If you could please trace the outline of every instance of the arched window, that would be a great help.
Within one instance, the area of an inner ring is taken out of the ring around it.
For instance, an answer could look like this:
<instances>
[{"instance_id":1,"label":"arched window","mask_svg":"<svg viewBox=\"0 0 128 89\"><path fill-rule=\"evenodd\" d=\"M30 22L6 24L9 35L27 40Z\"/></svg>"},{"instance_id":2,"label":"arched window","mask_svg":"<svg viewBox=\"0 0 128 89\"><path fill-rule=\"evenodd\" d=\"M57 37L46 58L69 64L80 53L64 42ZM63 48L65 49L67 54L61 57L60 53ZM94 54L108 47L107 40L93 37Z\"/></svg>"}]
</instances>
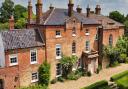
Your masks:
<instances>
[{"instance_id":1,"label":"arched window","mask_svg":"<svg viewBox=\"0 0 128 89\"><path fill-rule=\"evenodd\" d=\"M76 36L76 29L77 28L73 27L72 32L72 36Z\"/></svg>"},{"instance_id":2,"label":"arched window","mask_svg":"<svg viewBox=\"0 0 128 89\"><path fill-rule=\"evenodd\" d=\"M72 54L76 53L76 43L74 41L72 44Z\"/></svg>"},{"instance_id":3,"label":"arched window","mask_svg":"<svg viewBox=\"0 0 128 89\"><path fill-rule=\"evenodd\" d=\"M113 44L113 38L112 34L110 34L109 39L109 45L112 46Z\"/></svg>"}]
</instances>

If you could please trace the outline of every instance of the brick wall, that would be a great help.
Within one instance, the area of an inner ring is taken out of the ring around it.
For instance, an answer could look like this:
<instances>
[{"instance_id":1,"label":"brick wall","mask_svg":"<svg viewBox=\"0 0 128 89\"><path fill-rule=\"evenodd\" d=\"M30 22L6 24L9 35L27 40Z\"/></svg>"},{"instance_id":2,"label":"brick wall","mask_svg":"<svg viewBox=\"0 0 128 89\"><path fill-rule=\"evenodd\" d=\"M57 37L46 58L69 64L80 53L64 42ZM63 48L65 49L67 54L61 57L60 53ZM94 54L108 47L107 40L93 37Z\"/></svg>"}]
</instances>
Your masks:
<instances>
[{"instance_id":1,"label":"brick wall","mask_svg":"<svg viewBox=\"0 0 128 89\"><path fill-rule=\"evenodd\" d=\"M45 55L44 48L40 47L34 47L36 48L20 49L11 51L7 51L6 54L5 59L6 57L5 61L6 59L6 68L0 69L0 74L1 72L0 77L1 75L3 80L4 79L5 86L6 88L4 89L14 89L15 83L17 87L18 86L27 86L31 84L31 73L34 72L38 72L39 65L42 64L45 59ZM18 64L19 65L15 66L10 67L9 64L9 56L10 54L14 54L17 53L18 55ZM35 64L30 64L30 49L37 49L37 62L39 63ZM18 82L16 82L20 84L16 84L14 78L15 80L15 76L17 76L18 74ZM5 76L6 74L6 78Z\"/></svg>"}]
</instances>

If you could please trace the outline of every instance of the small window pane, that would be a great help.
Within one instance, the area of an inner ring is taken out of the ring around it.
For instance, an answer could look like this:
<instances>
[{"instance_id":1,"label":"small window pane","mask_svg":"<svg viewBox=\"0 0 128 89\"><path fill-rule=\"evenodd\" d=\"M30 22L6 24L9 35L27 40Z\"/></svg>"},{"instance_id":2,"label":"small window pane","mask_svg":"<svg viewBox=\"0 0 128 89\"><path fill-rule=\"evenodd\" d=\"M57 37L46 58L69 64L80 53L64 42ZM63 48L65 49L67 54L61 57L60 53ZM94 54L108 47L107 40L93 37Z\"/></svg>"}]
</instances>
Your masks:
<instances>
[{"instance_id":1,"label":"small window pane","mask_svg":"<svg viewBox=\"0 0 128 89\"><path fill-rule=\"evenodd\" d=\"M31 50L31 62L36 62L37 60L37 51L35 50Z\"/></svg>"},{"instance_id":2,"label":"small window pane","mask_svg":"<svg viewBox=\"0 0 128 89\"><path fill-rule=\"evenodd\" d=\"M57 76L61 76L62 72L62 67L60 63L59 62L56 66L56 74Z\"/></svg>"},{"instance_id":3,"label":"small window pane","mask_svg":"<svg viewBox=\"0 0 128 89\"><path fill-rule=\"evenodd\" d=\"M72 53L76 53L76 43L74 41L72 44Z\"/></svg>"},{"instance_id":4,"label":"small window pane","mask_svg":"<svg viewBox=\"0 0 128 89\"><path fill-rule=\"evenodd\" d=\"M56 45L56 56L61 56L61 45Z\"/></svg>"},{"instance_id":5,"label":"small window pane","mask_svg":"<svg viewBox=\"0 0 128 89\"><path fill-rule=\"evenodd\" d=\"M61 34L61 32L60 31L56 31L56 36L60 36Z\"/></svg>"}]
</instances>

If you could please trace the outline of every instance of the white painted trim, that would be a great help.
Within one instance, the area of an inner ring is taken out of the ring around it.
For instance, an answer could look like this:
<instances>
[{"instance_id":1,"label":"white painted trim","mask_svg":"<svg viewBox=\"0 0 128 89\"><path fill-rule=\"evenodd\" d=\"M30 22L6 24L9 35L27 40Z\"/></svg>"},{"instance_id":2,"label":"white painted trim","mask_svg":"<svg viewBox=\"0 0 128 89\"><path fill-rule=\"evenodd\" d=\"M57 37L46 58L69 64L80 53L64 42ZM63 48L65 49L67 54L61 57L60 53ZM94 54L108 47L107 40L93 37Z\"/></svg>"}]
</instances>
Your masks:
<instances>
[{"instance_id":1,"label":"white painted trim","mask_svg":"<svg viewBox=\"0 0 128 89\"><path fill-rule=\"evenodd\" d=\"M37 49L31 49L30 52L30 64L37 64L38 63L37 56ZM31 59L31 52L36 52L36 61L32 62Z\"/></svg>"},{"instance_id":2,"label":"white painted trim","mask_svg":"<svg viewBox=\"0 0 128 89\"><path fill-rule=\"evenodd\" d=\"M38 82L39 80L39 76L38 72L34 72L32 73L31 74L31 83ZM33 73L37 73L37 79L33 80L32 79L32 75Z\"/></svg>"},{"instance_id":3,"label":"white painted trim","mask_svg":"<svg viewBox=\"0 0 128 89\"><path fill-rule=\"evenodd\" d=\"M10 56L9 54L9 66L13 66L18 65L18 55L16 54L11 54ZM10 59L13 58L16 57L17 61L16 63L11 63L11 60Z\"/></svg>"}]
</instances>

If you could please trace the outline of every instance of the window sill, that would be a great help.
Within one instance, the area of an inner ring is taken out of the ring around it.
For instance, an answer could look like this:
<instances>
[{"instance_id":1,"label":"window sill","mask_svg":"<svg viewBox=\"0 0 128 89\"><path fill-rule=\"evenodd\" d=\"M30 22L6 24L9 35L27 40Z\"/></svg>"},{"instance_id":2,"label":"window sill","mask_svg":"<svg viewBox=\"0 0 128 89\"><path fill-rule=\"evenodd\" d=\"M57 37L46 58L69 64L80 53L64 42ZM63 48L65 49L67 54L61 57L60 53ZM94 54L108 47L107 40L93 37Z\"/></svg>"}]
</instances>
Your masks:
<instances>
[{"instance_id":1,"label":"window sill","mask_svg":"<svg viewBox=\"0 0 128 89\"><path fill-rule=\"evenodd\" d=\"M31 62L31 64L37 64L37 60L36 62Z\"/></svg>"},{"instance_id":2,"label":"window sill","mask_svg":"<svg viewBox=\"0 0 128 89\"><path fill-rule=\"evenodd\" d=\"M61 73L60 75L56 75L56 78L63 76L62 75Z\"/></svg>"},{"instance_id":3,"label":"window sill","mask_svg":"<svg viewBox=\"0 0 128 89\"><path fill-rule=\"evenodd\" d=\"M73 37L77 36L75 35L77 34L72 34Z\"/></svg>"},{"instance_id":4,"label":"window sill","mask_svg":"<svg viewBox=\"0 0 128 89\"><path fill-rule=\"evenodd\" d=\"M17 66L19 64L17 63L11 63L10 66Z\"/></svg>"},{"instance_id":5,"label":"window sill","mask_svg":"<svg viewBox=\"0 0 128 89\"><path fill-rule=\"evenodd\" d=\"M38 82L38 79L34 80L31 80L31 84L32 83Z\"/></svg>"},{"instance_id":6,"label":"window sill","mask_svg":"<svg viewBox=\"0 0 128 89\"><path fill-rule=\"evenodd\" d=\"M91 51L85 51L85 53L89 53Z\"/></svg>"},{"instance_id":7,"label":"window sill","mask_svg":"<svg viewBox=\"0 0 128 89\"><path fill-rule=\"evenodd\" d=\"M57 56L56 59L61 59L62 57L61 56Z\"/></svg>"},{"instance_id":8,"label":"window sill","mask_svg":"<svg viewBox=\"0 0 128 89\"><path fill-rule=\"evenodd\" d=\"M59 35L57 36L55 37L57 38L61 38L63 36Z\"/></svg>"},{"instance_id":9,"label":"window sill","mask_svg":"<svg viewBox=\"0 0 128 89\"><path fill-rule=\"evenodd\" d=\"M91 34L89 33L85 33L86 36L89 36Z\"/></svg>"},{"instance_id":10,"label":"window sill","mask_svg":"<svg viewBox=\"0 0 128 89\"><path fill-rule=\"evenodd\" d=\"M76 53L72 53L72 55L76 55Z\"/></svg>"}]
</instances>

